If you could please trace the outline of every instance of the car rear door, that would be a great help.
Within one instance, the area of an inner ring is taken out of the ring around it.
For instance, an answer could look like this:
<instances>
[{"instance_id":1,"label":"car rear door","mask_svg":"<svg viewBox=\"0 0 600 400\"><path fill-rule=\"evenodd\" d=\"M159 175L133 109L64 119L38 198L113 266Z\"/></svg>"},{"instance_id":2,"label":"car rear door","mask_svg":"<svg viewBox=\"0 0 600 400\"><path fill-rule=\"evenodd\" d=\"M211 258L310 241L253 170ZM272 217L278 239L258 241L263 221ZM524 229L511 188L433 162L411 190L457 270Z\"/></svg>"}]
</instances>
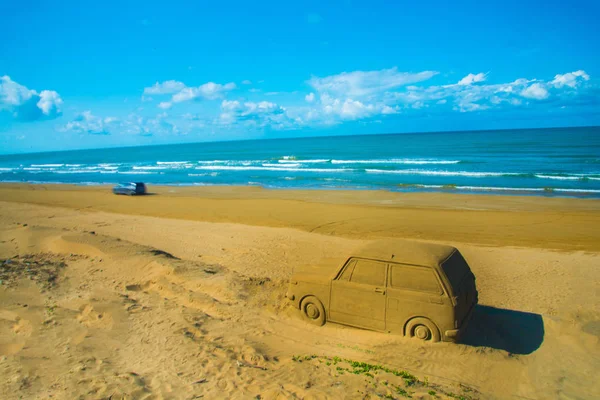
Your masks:
<instances>
[{"instance_id":1,"label":"car rear door","mask_svg":"<svg viewBox=\"0 0 600 400\"><path fill-rule=\"evenodd\" d=\"M386 295L387 263L373 260L354 258L348 262L341 273L332 281L329 314L329 320L340 323L376 330L385 330Z\"/></svg>"}]
</instances>

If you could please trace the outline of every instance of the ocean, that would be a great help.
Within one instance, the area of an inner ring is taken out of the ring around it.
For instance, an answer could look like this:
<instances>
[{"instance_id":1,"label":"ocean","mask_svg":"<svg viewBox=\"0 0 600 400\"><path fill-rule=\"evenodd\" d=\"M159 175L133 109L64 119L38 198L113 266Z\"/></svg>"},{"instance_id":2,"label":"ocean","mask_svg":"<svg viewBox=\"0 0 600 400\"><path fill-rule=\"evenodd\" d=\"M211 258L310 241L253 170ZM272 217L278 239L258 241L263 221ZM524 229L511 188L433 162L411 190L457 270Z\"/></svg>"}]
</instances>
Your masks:
<instances>
[{"instance_id":1,"label":"ocean","mask_svg":"<svg viewBox=\"0 0 600 400\"><path fill-rule=\"evenodd\" d=\"M480 131L321 137L202 143L7 155L0 156L0 182L58 183L94 185L143 180L149 185L253 185L269 188L323 189L380 189L394 191L420 191L590 197L600 197L600 127L524 130Z\"/></svg>"}]
</instances>

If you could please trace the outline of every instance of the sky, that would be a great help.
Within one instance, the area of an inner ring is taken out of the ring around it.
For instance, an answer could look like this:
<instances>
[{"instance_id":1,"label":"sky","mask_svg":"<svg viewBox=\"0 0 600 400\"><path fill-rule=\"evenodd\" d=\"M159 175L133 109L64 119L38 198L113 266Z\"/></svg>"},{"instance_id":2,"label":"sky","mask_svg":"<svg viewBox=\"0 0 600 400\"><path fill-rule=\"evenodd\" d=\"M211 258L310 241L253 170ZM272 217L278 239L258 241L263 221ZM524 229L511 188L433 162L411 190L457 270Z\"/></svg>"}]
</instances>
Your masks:
<instances>
[{"instance_id":1,"label":"sky","mask_svg":"<svg viewBox=\"0 0 600 400\"><path fill-rule=\"evenodd\" d=\"M10 153L210 141L336 135L581 126L600 125L600 2L596 1L389 1L215 2L193 1L102 1L2 1L0 17L0 133L0 153Z\"/></svg>"}]
</instances>

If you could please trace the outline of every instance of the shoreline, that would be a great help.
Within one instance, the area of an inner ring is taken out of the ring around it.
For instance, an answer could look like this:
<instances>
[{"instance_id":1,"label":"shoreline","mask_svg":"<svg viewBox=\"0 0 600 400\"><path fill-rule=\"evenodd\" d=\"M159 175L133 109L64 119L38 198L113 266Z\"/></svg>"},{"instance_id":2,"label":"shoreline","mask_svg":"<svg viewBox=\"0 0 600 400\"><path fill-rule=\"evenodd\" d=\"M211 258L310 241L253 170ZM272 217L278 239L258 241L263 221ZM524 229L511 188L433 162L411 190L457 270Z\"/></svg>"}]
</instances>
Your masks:
<instances>
[{"instance_id":1,"label":"shoreline","mask_svg":"<svg viewBox=\"0 0 600 400\"><path fill-rule=\"evenodd\" d=\"M533 247L563 250L600 251L600 201L596 199L528 196L506 196L448 193L407 193L378 190L371 191L331 190L275 190L249 186L149 186L150 195L137 197L115 196L108 186L47 185L35 184L0 184L0 201L23 203L83 210L197 221L230 223L256 226L285 227L304 231L348 238L371 239L382 237L398 237L499 246Z\"/></svg>"},{"instance_id":2,"label":"shoreline","mask_svg":"<svg viewBox=\"0 0 600 400\"><path fill-rule=\"evenodd\" d=\"M312 191L380 191L395 193L434 193L468 195L501 196L517 196L551 198L596 199L600 199L600 190L594 189L577 189L553 187L503 187L445 184L433 185L410 183L398 183L394 187L348 186L322 186L304 187L282 186L271 186L251 183L245 184L207 183L194 182L196 183L145 183L153 187L179 187L183 188L210 187L259 188L267 190ZM33 181L0 181L0 185L41 185L87 187L112 187L120 182L55 182Z\"/></svg>"}]
</instances>

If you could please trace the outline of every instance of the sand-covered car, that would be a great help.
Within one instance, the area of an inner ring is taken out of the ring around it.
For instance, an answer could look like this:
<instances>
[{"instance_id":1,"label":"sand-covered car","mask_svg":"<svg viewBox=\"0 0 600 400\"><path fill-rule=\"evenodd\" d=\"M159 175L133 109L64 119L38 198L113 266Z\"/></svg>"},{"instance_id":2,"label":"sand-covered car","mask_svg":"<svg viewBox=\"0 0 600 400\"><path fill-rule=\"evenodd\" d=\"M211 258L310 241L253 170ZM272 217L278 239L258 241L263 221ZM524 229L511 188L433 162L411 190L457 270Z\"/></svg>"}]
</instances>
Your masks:
<instances>
[{"instance_id":1,"label":"sand-covered car","mask_svg":"<svg viewBox=\"0 0 600 400\"><path fill-rule=\"evenodd\" d=\"M355 252L341 264L300 269L292 277L286 297L300 310L305 319L320 326L327 321L373 330L396 333L431 341L456 341L468 323L478 300L475 278L463 256L456 248L450 246L395 239L375 241Z\"/></svg>"}]
</instances>

